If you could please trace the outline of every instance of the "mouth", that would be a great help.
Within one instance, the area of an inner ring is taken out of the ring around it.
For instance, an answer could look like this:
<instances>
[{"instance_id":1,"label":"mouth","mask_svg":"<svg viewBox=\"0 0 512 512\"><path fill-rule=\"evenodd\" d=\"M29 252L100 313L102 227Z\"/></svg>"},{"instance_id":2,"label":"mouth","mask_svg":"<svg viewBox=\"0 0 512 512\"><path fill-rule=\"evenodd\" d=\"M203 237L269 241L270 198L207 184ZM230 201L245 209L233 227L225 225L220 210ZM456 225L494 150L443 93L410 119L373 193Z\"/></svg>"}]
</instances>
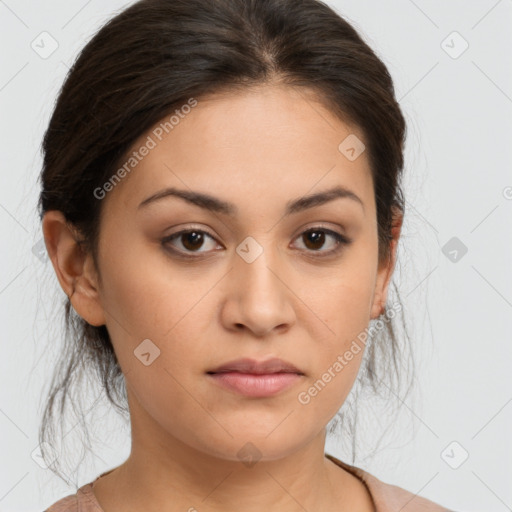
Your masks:
<instances>
[{"instance_id":1,"label":"mouth","mask_svg":"<svg viewBox=\"0 0 512 512\"><path fill-rule=\"evenodd\" d=\"M290 363L276 358L260 362L250 359L241 359L224 364L212 370L206 372L213 382L230 391L250 397L268 397L273 396L287 389L302 379L304 373Z\"/></svg>"},{"instance_id":2,"label":"mouth","mask_svg":"<svg viewBox=\"0 0 512 512\"><path fill-rule=\"evenodd\" d=\"M279 373L279 372L268 374L249 374L237 372L222 372L216 373L208 374L213 382L233 392L249 397L260 398L273 396L289 388L303 378L301 374L287 372Z\"/></svg>"},{"instance_id":3,"label":"mouth","mask_svg":"<svg viewBox=\"0 0 512 512\"><path fill-rule=\"evenodd\" d=\"M208 371L209 374L216 374L226 372L235 372L258 375L281 373L294 373L303 375L302 371L292 364L279 358L273 358L262 361L258 361L247 358L242 358L228 362Z\"/></svg>"}]
</instances>

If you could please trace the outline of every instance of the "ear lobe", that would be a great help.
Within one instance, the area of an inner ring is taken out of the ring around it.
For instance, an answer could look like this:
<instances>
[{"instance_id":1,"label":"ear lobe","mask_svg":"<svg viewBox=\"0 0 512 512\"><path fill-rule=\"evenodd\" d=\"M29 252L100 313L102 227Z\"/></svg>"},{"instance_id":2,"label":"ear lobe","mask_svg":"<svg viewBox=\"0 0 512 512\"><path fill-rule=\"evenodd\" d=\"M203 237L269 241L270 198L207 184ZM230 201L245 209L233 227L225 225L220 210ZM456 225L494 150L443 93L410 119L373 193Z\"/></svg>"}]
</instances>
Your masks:
<instances>
[{"instance_id":1,"label":"ear lobe","mask_svg":"<svg viewBox=\"0 0 512 512\"><path fill-rule=\"evenodd\" d=\"M399 211L394 215L393 222L391 229L391 238L389 242L389 256L388 260L379 266L373 304L371 312L371 318L374 319L379 317L384 312L387 299L388 289L394 269L396 263L397 249L399 239L403 222L403 213Z\"/></svg>"},{"instance_id":2,"label":"ear lobe","mask_svg":"<svg viewBox=\"0 0 512 512\"><path fill-rule=\"evenodd\" d=\"M42 223L43 234L47 250L58 280L63 290L69 298L74 309L81 317L91 325L98 326L105 324L105 319L101 305L98 286L98 281L91 254L87 253L79 243L78 232L65 218L61 211L53 210L45 213Z\"/></svg>"}]
</instances>

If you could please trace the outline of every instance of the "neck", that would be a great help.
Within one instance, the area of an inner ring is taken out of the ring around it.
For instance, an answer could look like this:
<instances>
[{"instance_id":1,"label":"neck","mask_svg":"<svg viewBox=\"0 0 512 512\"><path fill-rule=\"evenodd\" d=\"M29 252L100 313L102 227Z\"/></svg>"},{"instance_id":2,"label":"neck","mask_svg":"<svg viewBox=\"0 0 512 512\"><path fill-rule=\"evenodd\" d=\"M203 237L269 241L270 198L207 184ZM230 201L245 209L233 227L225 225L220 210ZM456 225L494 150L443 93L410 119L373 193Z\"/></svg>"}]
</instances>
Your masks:
<instances>
[{"instance_id":1,"label":"neck","mask_svg":"<svg viewBox=\"0 0 512 512\"><path fill-rule=\"evenodd\" d=\"M290 453L272 460L261 459L253 461L229 460L221 456L197 449L172 436L147 415L136 413L131 406L132 434L132 444L130 456L124 463L109 474L96 481L94 491L98 501L105 512L128 512L142 510L149 512L169 512L177 510L192 512L233 512L242 509L246 512L289 512L321 510L350 510L361 499L362 483L355 477L326 458L324 452L326 432L325 428L306 444Z\"/></svg>"}]
</instances>

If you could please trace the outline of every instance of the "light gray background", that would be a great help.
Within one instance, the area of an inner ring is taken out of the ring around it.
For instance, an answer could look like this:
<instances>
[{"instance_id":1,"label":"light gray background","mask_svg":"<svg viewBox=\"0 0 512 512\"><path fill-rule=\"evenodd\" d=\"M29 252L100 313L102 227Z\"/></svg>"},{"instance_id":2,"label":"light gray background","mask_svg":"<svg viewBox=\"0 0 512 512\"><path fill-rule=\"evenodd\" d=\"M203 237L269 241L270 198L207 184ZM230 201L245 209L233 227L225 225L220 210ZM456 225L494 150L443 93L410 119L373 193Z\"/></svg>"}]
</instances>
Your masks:
<instances>
[{"instance_id":1,"label":"light gray background","mask_svg":"<svg viewBox=\"0 0 512 512\"><path fill-rule=\"evenodd\" d=\"M479 0L467 1L415 0L369 1L342 0L328 2L351 22L387 65L395 81L397 94L408 122L405 189L408 210L399 257L404 271L397 277L416 348L420 394L406 401L391 433L389 443L372 458L364 457L364 444L357 463L381 479L419 493L457 511L503 512L512 509L512 389L511 382L512 344L512 157L512 71L510 55L512 47L512 0ZM60 337L60 326L51 315L61 302L54 300L56 283L50 263L36 256L32 250L42 237L35 208L38 191L37 178L41 163L39 147L57 92L72 61L97 28L126 4L120 1L79 0L35 2L19 0L0 0L0 77L1 139L0 234L1 238L0 319L2 327L0 369L0 511L37 511L74 490L37 464L37 430L42 407L39 401L48 385ZM94 425L107 423L110 428L99 427L94 456L83 463L78 478L82 484L122 461L128 454L129 431L103 405L86 419ZM467 246L467 253L453 262L442 251L454 236L456 248ZM30 47L33 42L48 49L50 40L41 32L48 32L59 47L45 59ZM381 424L378 417L367 416L368 438L380 435ZM327 450L343 458L342 445L332 438ZM466 453L470 456L458 469L450 468Z\"/></svg>"}]
</instances>

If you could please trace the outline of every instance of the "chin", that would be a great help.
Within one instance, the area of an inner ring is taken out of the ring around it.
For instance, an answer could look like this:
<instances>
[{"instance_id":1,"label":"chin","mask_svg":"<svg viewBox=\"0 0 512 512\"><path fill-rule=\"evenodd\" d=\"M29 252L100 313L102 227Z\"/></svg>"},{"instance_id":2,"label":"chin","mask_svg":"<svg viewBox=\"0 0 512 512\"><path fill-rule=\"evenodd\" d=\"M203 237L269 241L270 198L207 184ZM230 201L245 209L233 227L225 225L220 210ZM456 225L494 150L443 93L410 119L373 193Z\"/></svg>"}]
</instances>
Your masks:
<instances>
[{"instance_id":1,"label":"chin","mask_svg":"<svg viewBox=\"0 0 512 512\"><path fill-rule=\"evenodd\" d=\"M211 437L205 439L200 450L214 457L228 461L232 461L241 462L249 468L257 462L278 460L286 457L294 453L307 444L310 439L302 437L296 439L291 436L289 430L287 429L278 434L276 430L265 430L265 432L254 432L254 430L246 429L235 432L228 429L233 437L230 437L227 433L220 439L215 439ZM296 432L300 429L293 429Z\"/></svg>"}]
</instances>

